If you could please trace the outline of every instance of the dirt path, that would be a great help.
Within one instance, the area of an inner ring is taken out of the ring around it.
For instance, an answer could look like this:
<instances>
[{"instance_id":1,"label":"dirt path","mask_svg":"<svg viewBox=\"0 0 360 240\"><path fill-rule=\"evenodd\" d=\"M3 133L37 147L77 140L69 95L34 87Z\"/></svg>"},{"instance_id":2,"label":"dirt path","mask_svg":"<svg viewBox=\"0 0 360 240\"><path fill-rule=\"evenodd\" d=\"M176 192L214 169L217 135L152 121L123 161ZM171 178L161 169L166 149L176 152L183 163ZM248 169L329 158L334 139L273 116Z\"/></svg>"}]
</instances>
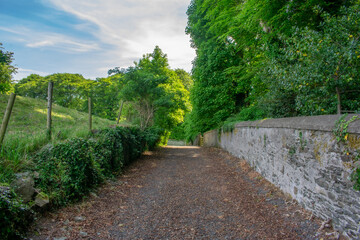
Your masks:
<instances>
[{"instance_id":1,"label":"dirt path","mask_svg":"<svg viewBox=\"0 0 360 240\"><path fill-rule=\"evenodd\" d=\"M37 235L31 239L213 239L333 239L324 232L316 233L321 224L319 219L314 218L256 173L243 161L233 157L219 149L190 147L167 147L152 153L148 152L139 160L130 166L121 177L114 181L109 183L82 203L63 209L56 213L49 214L40 220L37 227Z\"/></svg>"}]
</instances>

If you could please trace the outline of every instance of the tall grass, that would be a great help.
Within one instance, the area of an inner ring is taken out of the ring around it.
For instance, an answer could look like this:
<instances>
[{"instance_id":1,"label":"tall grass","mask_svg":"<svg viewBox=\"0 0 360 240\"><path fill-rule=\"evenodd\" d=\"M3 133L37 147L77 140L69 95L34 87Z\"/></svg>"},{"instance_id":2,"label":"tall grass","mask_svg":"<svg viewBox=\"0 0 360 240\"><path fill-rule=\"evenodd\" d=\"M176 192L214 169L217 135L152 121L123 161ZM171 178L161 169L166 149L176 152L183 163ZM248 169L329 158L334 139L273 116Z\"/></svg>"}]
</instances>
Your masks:
<instances>
[{"instance_id":1,"label":"tall grass","mask_svg":"<svg viewBox=\"0 0 360 240\"><path fill-rule=\"evenodd\" d=\"M5 138L0 150L0 182L5 183L10 181L16 172L24 171L31 167L31 160L30 156L47 144L54 143L75 137L86 137L89 135L88 120L88 114L56 105L53 105L52 124L52 139L50 143L48 140L46 134L47 102L42 100L17 96L15 102ZM115 124L115 122L93 116L93 129L101 129ZM8 99L8 95L0 95L0 118L2 121Z\"/></svg>"}]
</instances>

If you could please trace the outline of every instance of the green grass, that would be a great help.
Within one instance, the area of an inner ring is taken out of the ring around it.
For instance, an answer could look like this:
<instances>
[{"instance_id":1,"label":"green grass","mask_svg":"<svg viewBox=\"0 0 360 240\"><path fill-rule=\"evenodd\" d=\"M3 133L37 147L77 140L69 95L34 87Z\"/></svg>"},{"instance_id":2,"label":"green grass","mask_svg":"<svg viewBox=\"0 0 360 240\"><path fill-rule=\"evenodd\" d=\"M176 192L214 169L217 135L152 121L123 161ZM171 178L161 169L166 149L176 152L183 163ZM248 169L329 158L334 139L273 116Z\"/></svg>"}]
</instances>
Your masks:
<instances>
[{"instance_id":1,"label":"green grass","mask_svg":"<svg viewBox=\"0 0 360 240\"><path fill-rule=\"evenodd\" d=\"M0 183L8 182L13 177L14 173L26 170L27 168L31 167L31 161L29 156L49 143L46 136L47 110L47 101L35 99L25 97L17 96L15 102L3 144L0 150ZM52 118L52 138L51 143L55 143L73 137L85 137L89 135L88 118L88 114L59 106L54 104ZM112 121L93 116L93 129L99 129L107 127L116 123ZM5 112L9 96L5 95L0 95L0 119L2 120Z\"/></svg>"}]
</instances>

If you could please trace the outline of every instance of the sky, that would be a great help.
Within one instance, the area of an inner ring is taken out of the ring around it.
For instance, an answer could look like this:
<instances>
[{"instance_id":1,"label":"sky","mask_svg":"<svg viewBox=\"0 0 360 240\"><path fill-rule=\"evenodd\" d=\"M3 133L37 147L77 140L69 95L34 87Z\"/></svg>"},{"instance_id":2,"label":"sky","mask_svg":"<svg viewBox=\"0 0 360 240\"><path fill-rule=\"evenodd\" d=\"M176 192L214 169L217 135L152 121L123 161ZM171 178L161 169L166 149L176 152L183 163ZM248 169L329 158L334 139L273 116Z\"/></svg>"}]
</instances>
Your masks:
<instances>
[{"instance_id":1,"label":"sky","mask_svg":"<svg viewBox=\"0 0 360 240\"><path fill-rule=\"evenodd\" d=\"M125 68L132 66L134 61L138 61L144 54L152 52L157 44L167 55L171 69L182 68L190 73L192 67L191 63L195 56L195 50L190 47L190 37L185 32L187 21L186 10L191 0L0 0L0 41L6 51L14 52L14 64L18 69L14 79L19 80L33 73L44 76L54 73L81 73L85 78L94 79L98 77L106 77L108 70L116 67Z\"/></svg>"}]
</instances>

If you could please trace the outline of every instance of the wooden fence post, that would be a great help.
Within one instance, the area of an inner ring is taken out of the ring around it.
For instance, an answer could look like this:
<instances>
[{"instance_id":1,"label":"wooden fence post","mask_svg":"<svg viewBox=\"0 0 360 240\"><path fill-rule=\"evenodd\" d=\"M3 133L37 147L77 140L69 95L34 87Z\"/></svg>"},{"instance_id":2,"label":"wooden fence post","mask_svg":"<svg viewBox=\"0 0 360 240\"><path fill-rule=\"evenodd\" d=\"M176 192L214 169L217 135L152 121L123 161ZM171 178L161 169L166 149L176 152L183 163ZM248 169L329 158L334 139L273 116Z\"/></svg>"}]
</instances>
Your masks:
<instances>
[{"instance_id":1,"label":"wooden fence post","mask_svg":"<svg viewBox=\"0 0 360 240\"><path fill-rule=\"evenodd\" d=\"M88 104L89 120L89 131L91 134L92 128L92 108L91 99L89 96L88 100Z\"/></svg>"},{"instance_id":2,"label":"wooden fence post","mask_svg":"<svg viewBox=\"0 0 360 240\"><path fill-rule=\"evenodd\" d=\"M52 104L53 86L53 82L49 82L48 85L48 95L47 118L47 136L50 141L52 137L52 131L51 127L52 123Z\"/></svg>"},{"instance_id":3,"label":"wooden fence post","mask_svg":"<svg viewBox=\"0 0 360 240\"><path fill-rule=\"evenodd\" d=\"M1 146L5 135L8 124L12 110L15 101L16 95L17 94L11 93L6 110L2 123L0 131L0 146Z\"/></svg>"},{"instance_id":4,"label":"wooden fence post","mask_svg":"<svg viewBox=\"0 0 360 240\"><path fill-rule=\"evenodd\" d=\"M118 125L120 120L120 119L123 107L124 102L122 99L121 104L119 111L117 122Z\"/></svg>"}]
</instances>

